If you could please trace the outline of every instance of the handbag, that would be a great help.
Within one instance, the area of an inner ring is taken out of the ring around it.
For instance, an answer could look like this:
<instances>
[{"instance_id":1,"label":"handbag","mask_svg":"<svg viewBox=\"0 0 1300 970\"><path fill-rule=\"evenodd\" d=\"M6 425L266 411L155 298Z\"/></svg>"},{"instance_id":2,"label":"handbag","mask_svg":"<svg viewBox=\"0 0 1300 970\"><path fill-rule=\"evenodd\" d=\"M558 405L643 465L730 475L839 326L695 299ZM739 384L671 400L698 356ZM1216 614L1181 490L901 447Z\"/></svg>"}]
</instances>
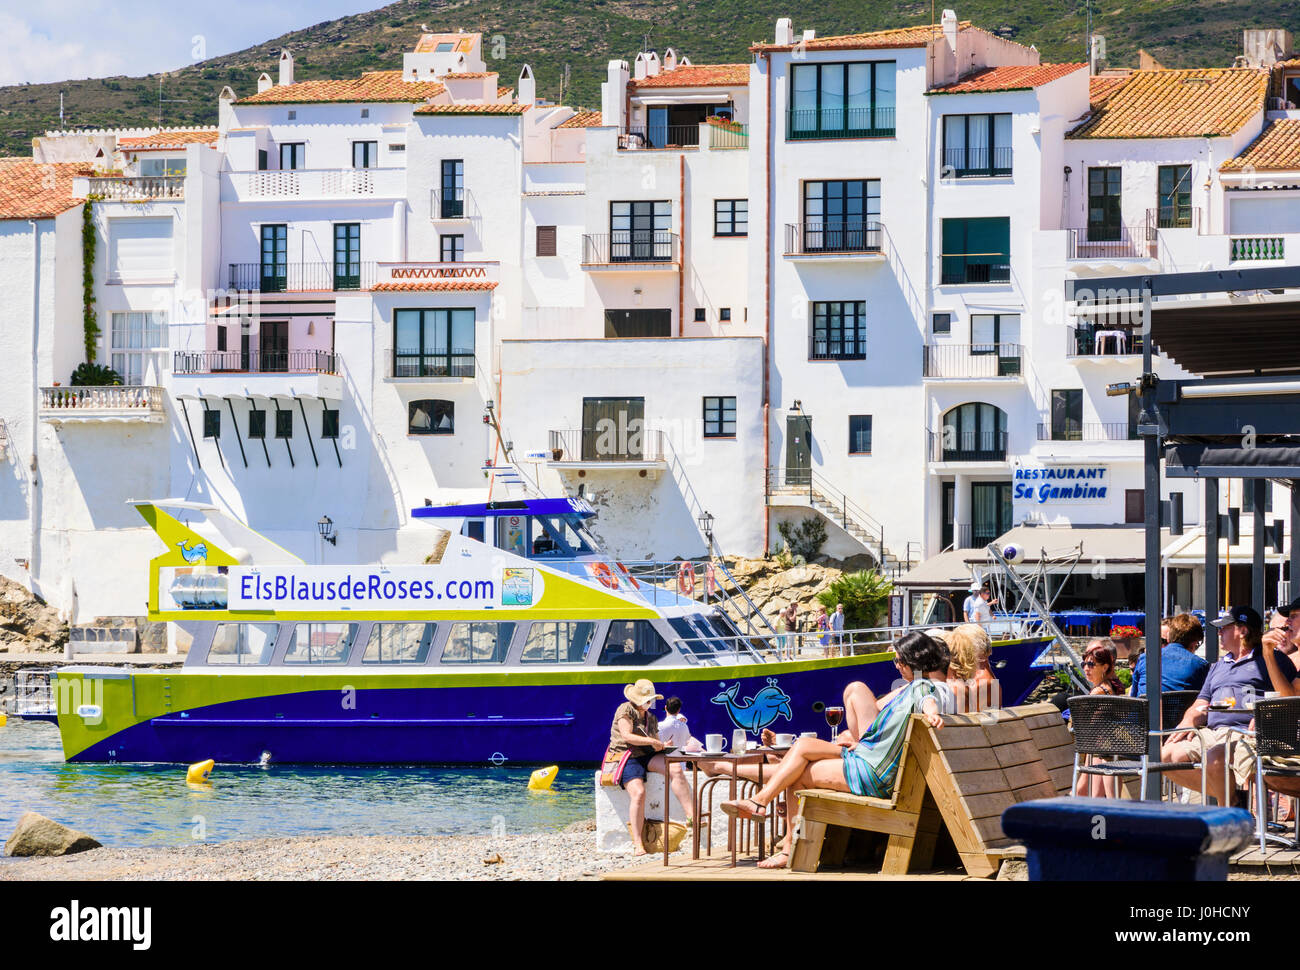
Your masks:
<instances>
[{"instance_id":1,"label":"handbag","mask_svg":"<svg viewBox=\"0 0 1300 970\"><path fill-rule=\"evenodd\" d=\"M619 786L626 765L631 756L631 749L627 748L620 753L611 751L607 748L602 760L602 764L600 776L600 782L602 786Z\"/></svg>"}]
</instances>

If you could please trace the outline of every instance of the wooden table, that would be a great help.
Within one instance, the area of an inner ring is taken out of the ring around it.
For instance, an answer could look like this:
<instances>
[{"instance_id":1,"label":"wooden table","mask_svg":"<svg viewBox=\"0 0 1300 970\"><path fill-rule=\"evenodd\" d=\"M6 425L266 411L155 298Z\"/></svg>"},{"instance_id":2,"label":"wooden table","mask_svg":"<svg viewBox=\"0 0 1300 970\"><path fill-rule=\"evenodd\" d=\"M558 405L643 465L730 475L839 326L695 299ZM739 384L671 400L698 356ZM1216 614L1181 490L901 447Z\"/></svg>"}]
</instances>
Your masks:
<instances>
[{"instance_id":1,"label":"wooden table","mask_svg":"<svg viewBox=\"0 0 1300 970\"><path fill-rule=\"evenodd\" d=\"M669 844L668 833L672 795L670 779L666 771L672 763L692 763L693 830L692 837L692 860L699 860L700 834L701 794L698 779L700 761L728 762L731 766L730 801L737 798L738 765L753 763L759 764L759 783L761 787L763 770L767 755L774 752L764 748L755 748L739 754L731 753L679 752L665 756L664 851L664 866L669 865ZM731 868L736 866L739 839L734 817L728 815L728 839L731 849ZM764 857L763 819L757 827L758 856L760 862ZM714 817L710 814L710 823L712 827Z\"/></svg>"}]
</instances>

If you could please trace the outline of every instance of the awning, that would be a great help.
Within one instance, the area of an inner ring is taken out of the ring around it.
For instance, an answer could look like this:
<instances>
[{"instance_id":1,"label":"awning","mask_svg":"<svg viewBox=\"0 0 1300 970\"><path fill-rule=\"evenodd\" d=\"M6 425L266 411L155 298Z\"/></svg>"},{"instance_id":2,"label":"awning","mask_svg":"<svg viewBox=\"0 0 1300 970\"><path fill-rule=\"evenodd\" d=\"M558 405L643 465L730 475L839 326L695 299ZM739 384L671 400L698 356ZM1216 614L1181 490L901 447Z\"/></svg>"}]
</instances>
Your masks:
<instances>
[{"instance_id":1,"label":"awning","mask_svg":"<svg viewBox=\"0 0 1300 970\"><path fill-rule=\"evenodd\" d=\"M974 550L952 550L935 556L914 567L895 581L895 586L937 588L968 588L971 583L971 572L965 560Z\"/></svg>"},{"instance_id":2,"label":"awning","mask_svg":"<svg viewBox=\"0 0 1300 970\"><path fill-rule=\"evenodd\" d=\"M1184 568L1204 566L1206 555L1205 537L1203 529L1198 528L1180 537L1176 537L1164 546L1165 566ZM1219 564L1221 568L1229 562L1239 565L1249 565L1253 562L1254 548L1253 533L1243 528L1239 534L1239 541L1228 548L1226 535L1220 535ZM1270 543L1265 544L1265 561L1269 563L1281 563L1287 560L1287 554L1274 552ZM1249 517L1243 514L1242 523L1244 527ZM1270 521L1274 516L1268 515Z\"/></svg>"}]
</instances>

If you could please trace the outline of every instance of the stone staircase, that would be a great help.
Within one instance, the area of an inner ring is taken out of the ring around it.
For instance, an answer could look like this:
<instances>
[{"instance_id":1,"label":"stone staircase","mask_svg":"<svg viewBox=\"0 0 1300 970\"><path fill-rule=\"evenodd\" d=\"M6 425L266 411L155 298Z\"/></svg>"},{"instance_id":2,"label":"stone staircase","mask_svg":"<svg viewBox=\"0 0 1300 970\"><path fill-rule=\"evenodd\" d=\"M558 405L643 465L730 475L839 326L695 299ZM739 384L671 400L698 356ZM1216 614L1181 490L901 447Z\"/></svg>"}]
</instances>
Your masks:
<instances>
[{"instance_id":1,"label":"stone staircase","mask_svg":"<svg viewBox=\"0 0 1300 970\"><path fill-rule=\"evenodd\" d=\"M769 469L768 486L768 504L772 505L772 496L803 499L802 503L833 523L857 541L864 551L875 559L881 572L888 576L897 577L910 568L911 562L898 556L883 542L884 527L859 508L842 492L816 474L809 472L807 481L790 484L786 482L784 469Z\"/></svg>"}]
</instances>

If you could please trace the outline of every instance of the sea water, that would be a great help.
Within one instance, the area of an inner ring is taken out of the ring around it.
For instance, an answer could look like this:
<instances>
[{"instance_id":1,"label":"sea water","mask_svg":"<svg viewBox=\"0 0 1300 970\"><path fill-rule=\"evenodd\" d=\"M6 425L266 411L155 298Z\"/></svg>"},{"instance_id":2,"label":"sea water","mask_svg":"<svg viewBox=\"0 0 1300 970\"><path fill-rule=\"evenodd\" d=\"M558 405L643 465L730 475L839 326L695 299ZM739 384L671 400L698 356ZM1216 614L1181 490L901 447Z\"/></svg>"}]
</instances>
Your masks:
<instances>
[{"instance_id":1,"label":"sea water","mask_svg":"<svg viewBox=\"0 0 1300 970\"><path fill-rule=\"evenodd\" d=\"M531 768L350 767L216 765L208 786L200 790L187 786L185 765L99 764L64 763L56 725L12 719L0 731L0 842L9 837L22 814L32 810L81 831L110 846L155 846L309 835L392 836L522 834L554 830L593 816L592 769L562 768L549 793L526 790Z\"/></svg>"}]
</instances>

